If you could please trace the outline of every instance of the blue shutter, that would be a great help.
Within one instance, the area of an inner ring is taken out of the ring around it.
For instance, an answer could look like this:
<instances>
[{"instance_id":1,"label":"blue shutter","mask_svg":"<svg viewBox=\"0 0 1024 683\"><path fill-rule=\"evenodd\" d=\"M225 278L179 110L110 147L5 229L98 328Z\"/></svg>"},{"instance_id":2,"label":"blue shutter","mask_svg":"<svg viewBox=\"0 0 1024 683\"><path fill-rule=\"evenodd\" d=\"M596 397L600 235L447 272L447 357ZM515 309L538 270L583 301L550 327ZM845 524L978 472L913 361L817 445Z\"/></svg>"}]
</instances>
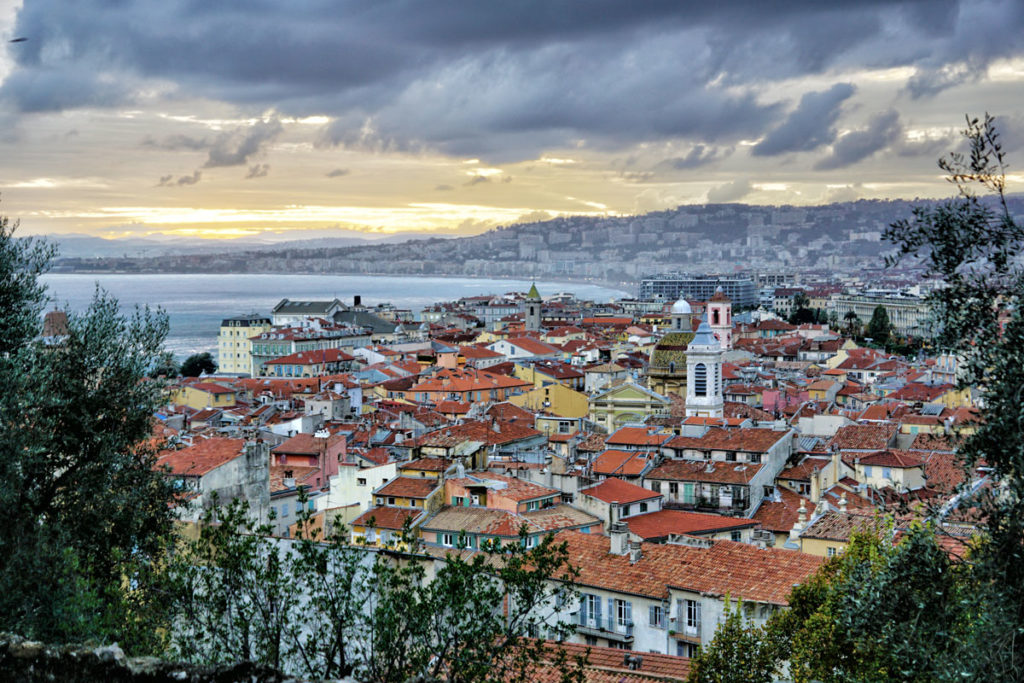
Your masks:
<instances>
[{"instance_id":1,"label":"blue shutter","mask_svg":"<svg viewBox=\"0 0 1024 683\"><path fill-rule=\"evenodd\" d=\"M595 610L595 620L598 626L602 625L601 624L602 608L602 600L600 596L594 596Z\"/></svg>"},{"instance_id":2,"label":"blue shutter","mask_svg":"<svg viewBox=\"0 0 1024 683\"><path fill-rule=\"evenodd\" d=\"M655 605L651 605L649 608L649 624L652 626L657 626L655 615Z\"/></svg>"}]
</instances>

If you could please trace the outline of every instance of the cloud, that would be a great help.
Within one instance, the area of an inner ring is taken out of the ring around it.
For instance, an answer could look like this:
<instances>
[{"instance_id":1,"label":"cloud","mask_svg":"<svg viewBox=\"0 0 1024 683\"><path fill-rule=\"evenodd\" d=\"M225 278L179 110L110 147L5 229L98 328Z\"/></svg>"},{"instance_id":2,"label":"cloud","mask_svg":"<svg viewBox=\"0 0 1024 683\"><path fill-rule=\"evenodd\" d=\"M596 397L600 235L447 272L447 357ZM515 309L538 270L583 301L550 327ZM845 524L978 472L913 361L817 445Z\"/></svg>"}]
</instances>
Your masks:
<instances>
[{"instance_id":1,"label":"cloud","mask_svg":"<svg viewBox=\"0 0 1024 683\"><path fill-rule=\"evenodd\" d=\"M201 180L202 174L200 170L195 170L192 175L180 176L175 181L173 175L165 175L160 178L157 186L171 187L178 186L188 186L197 184Z\"/></svg>"},{"instance_id":2,"label":"cloud","mask_svg":"<svg viewBox=\"0 0 1024 683\"><path fill-rule=\"evenodd\" d=\"M707 203L726 203L735 202L751 193L753 188L749 180L744 179L740 179L716 187L709 190L707 197Z\"/></svg>"},{"instance_id":3,"label":"cloud","mask_svg":"<svg viewBox=\"0 0 1024 683\"><path fill-rule=\"evenodd\" d=\"M809 151L830 143L836 136L835 126L842 103L855 93L854 85L847 83L839 83L824 91L807 93L803 95L798 106L789 115L784 122L766 135L752 150L754 156L772 156L790 152Z\"/></svg>"},{"instance_id":4,"label":"cloud","mask_svg":"<svg viewBox=\"0 0 1024 683\"><path fill-rule=\"evenodd\" d=\"M450 191L454 190L454 187L448 184L440 184L434 187L435 191Z\"/></svg>"},{"instance_id":5,"label":"cloud","mask_svg":"<svg viewBox=\"0 0 1024 683\"><path fill-rule=\"evenodd\" d=\"M481 175L475 175L463 184L465 186L473 186L477 185L491 182L487 176Z\"/></svg>"},{"instance_id":6,"label":"cloud","mask_svg":"<svg viewBox=\"0 0 1024 683\"><path fill-rule=\"evenodd\" d=\"M269 164L263 163L250 166L245 178L246 179L262 178L268 175L270 168Z\"/></svg>"},{"instance_id":7,"label":"cloud","mask_svg":"<svg viewBox=\"0 0 1024 683\"><path fill-rule=\"evenodd\" d=\"M709 148L702 144L695 144L685 156L667 159L660 164L677 170L683 170L697 168L712 162L729 154L732 150L725 150Z\"/></svg>"},{"instance_id":8,"label":"cloud","mask_svg":"<svg viewBox=\"0 0 1024 683\"><path fill-rule=\"evenodd\" d=\"M275 139L284 129L277 117L266 121L260 121L247 127L241 127L219 134L212 143L207 160L204 164L205 168L236 166L248 163L251 157L261 154L265 145Z\"/></svg>"},{"instance_id":9,"label":"cloud","mask_svg":"<svg viewBox=\"0 0 1024 683\"><path fill-rule=\"evenodd\" d=\"M818 161L813 167L817 170L832 170L853 165L901 139L903 129L898 114L894 109L873 116L867 127L847 133L841 137L833 144L830 155Z\"/></svg>"},{"instance_id":10,"label":"cloud","mask_svg":"<svg viewBox=\"0 0 1024 683\"><path fill-rule=\"evenodd\" d=\"M329 118L319 143L386 152L436 151L496 161L535 158L542 151L567 149L581 139L591 148L616 150L640 143L676 139L707 147L763 138L754 154L769 156L821 147L835 140L835 115L843 99L835 82L863 69L914 68L906 91L919 99L983 76L996 59L1019 56L1024 4L1010 0L934 0L915 2L793 0L785 4L756 2L684 3L668 0L637 3L603 0L586 3L480 3L473 0L412 4L398 0L378 0L369 11L352 0L335 3L261 3L255 7L174 0L151 3L112 3L105 0L35 0L21 4L12 34L34 37L11 54L13 68L0 86L0 100L16 113L150 105L192 99L226 105L247 113L274 111L288 117L321 116ZM241 140L211 140L209 166L252 165L255 152L246 153ZM793 102L772 95L775 85L791 86L813 76L821 102L803 101L782 121ZM684 169L707 160L680 156Z\"/></svg>"},{"instance_id":11,"label":"cloud","mask_svg":"<svg viewBox=\"0 0 1024 683\"><path fill-rule=\"evenodd\" d=\"M179 150L189 150L193 151L206 149L210 146L210 142L205 138L197 138L181 134L175 134L166 136L158 140L152 136L146 136L142 141L143 146L149 148L174 151Z\"/></svg>"},{"instance_id":12,"label":"cloud","mask_svg":"<svg viewBox=\"0 0 1024 683\"><path fill-rule=\"evenodd\" d=\"M345 176L351 172L347 169L340 168L336 168L324 174L327 178L337 178Z\"/></svg>"}]
</instances>

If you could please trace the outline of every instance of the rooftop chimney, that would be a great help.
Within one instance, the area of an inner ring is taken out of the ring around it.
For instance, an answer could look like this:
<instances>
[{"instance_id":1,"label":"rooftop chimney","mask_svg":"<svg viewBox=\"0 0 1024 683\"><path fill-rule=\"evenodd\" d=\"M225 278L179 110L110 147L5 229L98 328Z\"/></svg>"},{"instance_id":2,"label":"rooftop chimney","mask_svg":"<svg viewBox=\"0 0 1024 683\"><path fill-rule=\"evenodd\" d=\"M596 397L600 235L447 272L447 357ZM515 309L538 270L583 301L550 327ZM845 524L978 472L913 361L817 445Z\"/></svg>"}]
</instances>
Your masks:
<instances>
[{"instance_id":1,"label":"rooftop chimney","mask_svg":"<svg viewBox=\"0 0 1024 683\"><path fill-rule=\"evenodd\" d=\"M640 560L642 555L641 541L629 541L628 546L629 555L631 564L634 564Z\"/></svg>"},{"instance_id":2,"label":"rooftop chimney","mask_svg":"<svg viewBox=\"0 0 1024 683\"><path fill-rule=\"evenodd\" d=\"M628 528L626 524L622 522L617 522L612 524L609 530L609 535L611 540L610 547L610 553L617 555L626 555L628 548Z\"/></svg>"},{"instance_id":3,"label":"rooftop chimney","mask_svg":"<svg viewBox=\"0 0 1024 683\"><path fill-rule=\"evenodd\" d=\"M356 307L360 307L361 305L361 296L359 295L354 295L353 300L353 306Z\"/></svg>"}]
</instances>

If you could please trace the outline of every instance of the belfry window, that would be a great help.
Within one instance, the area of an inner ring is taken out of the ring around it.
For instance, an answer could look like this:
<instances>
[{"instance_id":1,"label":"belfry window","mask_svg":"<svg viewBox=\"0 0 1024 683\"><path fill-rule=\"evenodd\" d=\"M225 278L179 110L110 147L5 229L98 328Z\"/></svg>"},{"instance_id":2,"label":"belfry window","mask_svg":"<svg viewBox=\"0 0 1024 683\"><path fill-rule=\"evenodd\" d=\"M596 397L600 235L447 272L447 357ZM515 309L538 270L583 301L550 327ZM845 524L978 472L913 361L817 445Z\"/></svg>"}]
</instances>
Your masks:
<instances>
[{"instance_id":1,"label":"belfry window","mask_svg":"<svg viewBox=\"0 0 1024 683\"><path fill-rule=\"evenodd\" d=\"M694 368L694 392L695 396L707 396L707 366L703 363L697 363Z\"/></svg>"}]
</instances>

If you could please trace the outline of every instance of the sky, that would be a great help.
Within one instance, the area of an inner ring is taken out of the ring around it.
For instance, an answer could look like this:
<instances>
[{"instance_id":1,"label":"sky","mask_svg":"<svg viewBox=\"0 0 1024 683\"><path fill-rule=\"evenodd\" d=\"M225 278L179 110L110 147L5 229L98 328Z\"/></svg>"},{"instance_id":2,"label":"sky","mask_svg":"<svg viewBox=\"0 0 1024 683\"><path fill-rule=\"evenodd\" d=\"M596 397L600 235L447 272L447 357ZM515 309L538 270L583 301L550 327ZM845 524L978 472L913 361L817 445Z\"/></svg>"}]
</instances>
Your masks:
<instances>
[{"instance_id":1,"label":"sky","mask_svg":"<svg viewBox=\"0 0 1024 683\"><path fill-rule=\"evenodd\" d=\"M995 115L1011 165L1008 190L1024 191L1024 141L1024 3L1019 0L885 2L866 0L573 1L379 0L360 2L325 0L218 2L195 0L0 0L0 212L21 219L23 234L75 233L106 237L295 239L401 233L472 234L500 225L570 214L633 214L696 203L813 204L868 198L945 197L952 193L935 160L959 144L965 116Z\"/></svg>"}]
</instances>

